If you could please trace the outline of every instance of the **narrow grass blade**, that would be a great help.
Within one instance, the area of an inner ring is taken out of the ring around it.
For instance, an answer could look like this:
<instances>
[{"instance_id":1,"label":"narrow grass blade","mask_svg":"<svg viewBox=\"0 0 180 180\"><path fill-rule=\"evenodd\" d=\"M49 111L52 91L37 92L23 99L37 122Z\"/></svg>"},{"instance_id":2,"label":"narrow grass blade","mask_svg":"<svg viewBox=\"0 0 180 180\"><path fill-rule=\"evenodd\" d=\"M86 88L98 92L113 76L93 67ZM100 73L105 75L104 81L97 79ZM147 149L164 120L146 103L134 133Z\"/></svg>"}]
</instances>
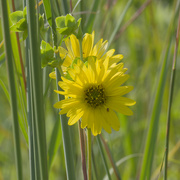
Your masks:
<instances>
[{"instance_id":1,"label":"narrow grass blade","mask_svg":"<svg viewBox=\"0 0 180 180\"><path fill-rule=\"evenodd\" d=\"M122 142L123 148L126 154L125 155L133 154L133 152L134 152L132 143L133 139L131 123L128 120L127 116L123 115L119 113L118 112L118 116L121 122L121 128L126 132L123 143ZM131 158L129 162L126 166L127 167L128 167L126 172L125 172L121 175L122 177L120 178L125 179L130 179L130 177L135 177L136 171L136 163L134 159L135 158Z\"/></svg>"},{"instance_id":2,"label":"narrow grass blade","mask_svg":"<svg viewBox=\"0 0 180 180\"><path fill-rule=\"evenodd\" d=\"M56 122L55 122L51 136L50 143L49 142L48 156L49 162L48 160L48 164L49 172L51 167L51 166L55 156L57 152L61 141L62 136L61 132L62 133L60 129L60 122L58 118L57 118Z\"/></svg>"},{"instance_id":3,"label":"narrow grass blade","mask_svg":"<svg viewBox=\"0 0 180 180\"><path fill-rule=\"evenodd\" d=\"M87 173L86 162L85 147L84 135L84 131L81 127L80 122L79 120L79 134L81 149L81 156L82 168L84 179L85 180L87 180Z\"/></svg>"},{"instance_id":4,"label":"narrow grass blade","mask_svg":"<svg viewBox=\"0 0 180 180\"><path fill-rule=\"evenodd\" d=\"M71 140L69 129L69 127L67 123L68 122L67 117L64 113L63 115L60 115L61 120L62 136L63 140L63 144L65 160L66 170L67 176L67 180L75 180L76 178L74 167L74 161L72 149ZM58 70L56 67L56 76L57 86L57 90L61 90L59 86L58 87L58 82L60 79L60 75ZM59 101L64 99L64 97L63 96L58 94L58 99Z\"/></svg>"},{"instance_id":5,"label":"narrow grass blade","mask_svg":"<svg viewBox=\"0 0 180 180\"><path fill-rule=\"evenodd\" d=\"M30 63L32 71L32 75L33 99L34 107L35 123L33 129L35 131L37 131L36 134L37 135L36 140L37 138L38 152L39 159L40 171L41 179L43 180L47 180L48 178L47 158L46 141L46 137L44 115L44 111L43 106L44 108L43 99L42 76L41 64L40 57L40 51L39 34L37 24L37 19L35 9L35 5L34 1L27 0L27 13L28 31L29 35L30 53Z\"/></svg>"},{"instance_id":6,"label":"narrow grass blade","mask_svg":"<svg viewBox=\"0 0 180 180\"><path fill-rule=\"evenodd\" d=\"M147 1L143 3L143 4L134 14L128 22L124 25L123 26L119 31L116 37L116 38L120 38L118 37L131 25L129 24L133 24L131 23L136 20L141 14L148 6L153 1L151 0L147 0Z\"/></svg>"},{"instance_id":7,"label":"narrow grass blade","mask_svg":"<svg viewBox=\"0 0 180 180\"><path fill-rule=\"evenodd\" d=\"M63 11L65 15L69 13L69 7L67 1L68 0L61 0L63 8Z\"/></svg>"},{"instance_id":8,"label":"narrow grass blade","mask_svg":"<svg viewBox=\"0 0 180 180\"><path fill-rule=\"evenodd\" d=\"M86 30L83 32L92 33L94 23L95 19L96 16L98 16L94 13L97 12L100 2L100 0L94 0L92 7L91 12L88 18L87 19L86 23L85 28L81 28ZM83 24L83 19L82 22L81 24Z\"/></svg>"},{"instance_id":9,"label":"narrow grass blade","mask_svg":"<svg viewBox=\"0 0 180 180\"><path fill-rule=\"evenodd\" d=\"M124 10L121 15L118 21L116 26L113 31L108 42L108 48L110 46L113 40L116 35L116 34L118 31L120 27L125 15L126 15L126 13L130 6L132 2L132 0L129 0L127 3L125 8L124 9Z\"/></svg>"},{"instance_id":10,"label":"narrow grass blade","mask_svg":"<svg viewBox=\"0 0 180 180\"><path fill-rule=\"evenodd\" d=\"M167 180L167 172L168 160L169 144L169 136L170 130L171 110L173 94L174 85L175 75L176 65L177 57L177 53L179 41L180 25L180 11L179 13L178 24L176 36L176 41L174 53L173 59L173 63L170 82L169 100L168 108L167 123L166 139L165 158L165 165L164 176L164 180Z\"/></svg>"},{"instance_id":11,"label":"narrow grass blade","mask_svg":"<svg viewBox=\"0 0 180 180\"><path fill-rule=\"evenodd\" d=\"M52 26L52 18L51 7L50 0L43 0L44 7L46 15L47 20L50 26Z\"/></svg>"},{"instance_id":12,"label":"narrow grass blade","mask_svg":"<svg viewBox=\"0 0 180 180\"><path fill-rule=\"evenodd\" d=\"M113 169L116 176L117 180L121 180L121 178L119 172L115 163L111 152L108 145L104 139L102 135L100 135L100 137L102 141L105 148L107 154L111 163Z\"/></svg>"},{"instance_id":13,"label":"narrow grass blade","mask_svg":"<svg viewBox=\"0 0 180 180\"><path fill-rule=\"evenodd\" d=\"M140 180L149 179L150 179L151 175L151 171L153 162L155 148L158 131L158 127L160 114L161 111L162 99L164 91L165 81L166 83L167 67L167 63L169 58L169 54L171 49L171 42L173 35L172 30L171 28L177 13L177 10L174 14L170 26L169 24L168 37L166 42L167 44L166 53L164 57L162 66L158 83L157 91L156 93L152 111L151 120L149 126L145 148L143 161L142 164L141 172L140 176Z\"/></svg>"},{"instance_id":14,"label":"narrow grass blade","mask_svg":"<svg viewBox=\"0 0 180 180\"><path fill-rule=\"evenodd\" d=\"M167 51L162 67L158 85L157 92L155 97L155 101L153 107L151 119L148 132L146 144L145 149L144 156L143 160L141 173L140 180L142 180L146 179L146 176L149 179L148 177L150 176L153 160L155 148L156 141L157 137L159 120L160 112L161 110L162 100L164 89L166 78L167 63L169 55L170 47L168 47Z\"/></svg>"},{"instance_id":15,"label":"narrow grass blade","mask_svg":"<svg viewBox=\"0 0 180 180\"><path fill-rule=\"evenodd\" d=\"M111 178L109 170L105 156L103 149L101 140L99 135L97 136L97 140L99 147L99 148L101 155L104 165L107 175L109 179L110 180L111 180Z\"/></svg>"},{"instance_id":16,"label":"narrow grass blade","mask_svg":"<svg viewBox=\"0 0 180 180\"><path fill-rule=\"evenodd\" d=\"M23 179L22 174L22 170L21 153L20 142L19 131L19 127L17 109L17 105L16 92L14 76L13 62L12 51L11 41L10 37L9 26L8 14L7 7L7 1L1 0L1 6L2 18L4 35L5 43L5 48L7 63L9 79L10 93L11 101L11 105L13 117L13 134L15 146L15 156L16 162L17 174L18 180L22 180Z\"/></svg>"},{"instance_id":17,"label":"narrow grass blade","mask_svg":"<svg viewBox=\"0 0 180 180\"><path fill-rule=\"evenodd\" d=\"M84 27L86 20L86 15L87 14L83 13L81 15L81 28L84 35L84 29L85 25ZM86 8L85 10L85 2L86 1L82 0L80 2L80 12L85 12ZM78 2L79 2L79 1L78 0Z\"/></svg>"},{"instance_id":18,"label":"narrow grass blade","mask_svg":"<svg viewBox=\"0 0 180 180\"><path fill-rule=\"evenodd\" d=\"M92 170L91 172L92 168L91 162L92 158L92 150L91 143L92 145L91 138L91 129L86 129L88 130L87 135L88 149L88 180L91 180L92 174Z\"/></svg>"},{"instance_id":19,"label":"narrow grass blade","mask_svg":"<svg viewBox=\"0 0 180 180\"><path fill-rule=\"evenodd\" d=\"M5 53L2 53L0 56L0 67L5 61Z\"/></svg>"},{"instance_id":20,"label":"narrow grass blade","mask_svg":"<svg viewBox=\"0 0 180 180\"><path fill-rule=\"evenodd\" d=\"M0 85L2 88L7 98L9 103L10 103L10 96L8 91L5 85L1 79L0 80Z\"/></svg>"}]
</instances>

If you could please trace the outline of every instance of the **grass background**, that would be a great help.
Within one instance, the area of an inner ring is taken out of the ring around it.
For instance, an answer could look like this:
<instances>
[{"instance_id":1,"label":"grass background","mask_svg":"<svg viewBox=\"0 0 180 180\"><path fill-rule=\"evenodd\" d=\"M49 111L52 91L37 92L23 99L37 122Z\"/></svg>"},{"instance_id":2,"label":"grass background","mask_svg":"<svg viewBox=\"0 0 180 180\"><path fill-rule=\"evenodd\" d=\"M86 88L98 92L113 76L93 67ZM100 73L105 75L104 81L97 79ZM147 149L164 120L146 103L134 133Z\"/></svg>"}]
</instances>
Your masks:
<instances>
[{"instance_id":1,"label":"grass background","mask_svg":"<svg viewBox=\"0 0 180 180\"><path fill-rule=\"evenodd\" d=\"M164 54L168 51L167 66L165 70L165 85L162 90L162 109L158 105L159 119L157 142L154 151L154 158L151 175L151 179L163 179L163 172L160 173L160 168L163 161L165 150L166 126L168 106L168 100L173 57L175 45L175 40L178 18L172 18L179 1L171 0L152 0L142 13L122 32L123 27L129 21L142 5L145 2L141 0L133 0L124 17L116 35L109 47L116 49L116 54L120 53L124 55L123 61L128 70L130 77L126 84L134 86L134 90L127 96L137 101L137 104L131 108L135 114L131 117L125 117L119 114L121 125L120 131L109 134L103 131L102 134L109 146L112 155L122 179L139 179L143 157L143 153L146 145L146 138L152 114L154 110L154 103L157 98L156 94L158 89L160 73L164 59ZM16 173L12 127L12 115L8 95L4 90L9 90L7 70L4 55L4 44L0 49L0 123L0 180L14 180ZM179 49L177 55L176 77L175 77L171 115L170 137L169 142L169 154L168 179L180 179L180 132L179 134L180 124L179 118L180 98L180 82L178 78L180 76ZM95 19L93 29L95 32L95 43L101 38L105 40L109 40L128 2L115 0L109 1L101 0L97 9L94 15ZM23 170L23 176L25 180L30 178L27 138L25 135L28 131L25 93L22 81L22 73L20 69L18 51L14 52L15 62L15 76L18 104L18 115L21 127L24 127L24 133L20 132L20 136ZM48 75L53 69L49 67L42 69L43 81L43 93L48 89L47 93L44 97L45 120L46 128L47 149L49 148L53 129L58 120L58 112L52 107L57 100L57 95L52 91L57 88L54 80L50 82ZM57 150L49 172L49 179L53 180L60 179L66 179L66 174L64 161L63 146L61 138L61 130L59 127L59 140L57 146ZM73 154L77 179L83 179L81 167L81 161L79 140L78 125L70 127L71 138L73 146ZM92 138L93 146L94 165L92 169L93 173L93 179L101 179L105 178L106 173L98 147L96 138ZM63 15L71 10L69 1L60 1L54 1L53 8L57 17L59 14ZM87 19L90 14L92 5L92 1L88 1L83 4L83 8L84 14L81 16ZM24 62L24 66L26 66L25 57L25 48L21 32L20 37L21 49ZM76 19L80 18L81 7L79 3L73 14ZM23 10L23 2L15 0L15 4L16 10ZM46 40L51 44L53 44L50 30L48 30ZM0 35L0 42L4 41L1 22ZM11 12L12 12L12 1L8 0ZM40 5L40 13L44 12L43 5ZM109 170L111 165L106 154ZM78 1L72 1L73 8ZM67 2L67 10L62 2ZM112 174L112 180L117 178ZM83 27L86 22L82 21ZM166 48L170 45L169 51ZM11 46L15 46L14 41Z\"/></svg>"}]
</instances>

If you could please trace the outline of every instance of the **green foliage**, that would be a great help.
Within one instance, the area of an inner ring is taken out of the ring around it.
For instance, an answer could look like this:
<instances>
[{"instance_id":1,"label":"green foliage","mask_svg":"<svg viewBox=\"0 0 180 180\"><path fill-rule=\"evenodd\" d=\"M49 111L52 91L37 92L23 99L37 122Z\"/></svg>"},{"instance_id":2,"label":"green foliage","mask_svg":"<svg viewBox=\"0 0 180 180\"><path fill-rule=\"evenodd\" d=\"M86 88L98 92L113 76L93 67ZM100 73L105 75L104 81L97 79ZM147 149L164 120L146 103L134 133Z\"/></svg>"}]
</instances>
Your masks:
<instances>
[{"instance_id":1,"label":"green foliage","mask_svg":"<svg viewBox=\"0 0 180 180\"><path fill-rule=\"evenodd\" d=\"M26 6L23 11L16 11L10 14L10 18L13 24L10 28L11 31L18 32L23 32L23 37L24 41L26 39L28 34L27 33L27 18L26 20L27 13Z\"/></svg>"},{"instance_id":2,"label":"green foliage","mask_svg":"<svg viewBox=\"0 0 180 180\"><path fill-rule=\"evenodd\" d=\"M45 42L45 41L42 40L41 45L41 65L42 67L46 67L50 62L51 65L52 61L55 61L56 60L54 56L54 50L50 45L50 44Z\"/></svg>"},{"instance_id":3,"label":"green foliage","mask_svg":"<svg viewBox=\"0 0 180 180\"><path fill-rule=\"evenodd\" d=\"M28 35L27 24L27 11L26 6L23 11L16 11L10 14L10 18L13 24L10 28L11 31L18 32L23 32L23 40L25 40L26 39ZM39 13L39 22L40 34L43 40L44 38L45 40L45 33L47 32L48 28L49 27L44 27L44 15L40 15Z\"/></svg>"},{"instance_id":4,"label":"green foliage","mask_svg":"<svg viewBox=\"0 0 180 180\"><path fill-rule=\"evenodd\" d=\"M68 14L65 16L63 16L57 17L55 21L56 21L57 30L60 34L68 36L72 34L76 34L75 32L80 25L81 19L80 19L76 22L75 18L72 15Z\"/></svg>"}]
</instances>

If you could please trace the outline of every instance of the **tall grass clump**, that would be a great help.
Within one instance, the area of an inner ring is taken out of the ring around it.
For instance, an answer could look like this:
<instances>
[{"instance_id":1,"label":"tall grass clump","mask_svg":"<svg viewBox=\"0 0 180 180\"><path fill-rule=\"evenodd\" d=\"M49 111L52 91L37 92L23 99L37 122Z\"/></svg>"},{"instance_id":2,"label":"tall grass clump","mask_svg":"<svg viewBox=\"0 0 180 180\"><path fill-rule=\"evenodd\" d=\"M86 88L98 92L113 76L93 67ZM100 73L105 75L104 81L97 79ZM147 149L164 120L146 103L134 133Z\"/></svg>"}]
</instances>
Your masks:
<instances>
[{"instance_id":1,"label":"tall grass clump","mask_svg":"<svg viewBox=\"0 0 180 180\"><path fill-rule=\"evenodd\" d=\"M110 179L137 179L141 180L150 179L180 179L179 164L180 156L178 152L180 148L179 133L179 101L180 97L179 86L179 58L180 4L180 0L168 1L139 0L117 1L105 1L95 0L91 1L79 0L72 1L44 0L35 1L25 0L0 0L0 106L0 179L54 180L59 179L77 180Z\"/></svg>"}]
</instances>

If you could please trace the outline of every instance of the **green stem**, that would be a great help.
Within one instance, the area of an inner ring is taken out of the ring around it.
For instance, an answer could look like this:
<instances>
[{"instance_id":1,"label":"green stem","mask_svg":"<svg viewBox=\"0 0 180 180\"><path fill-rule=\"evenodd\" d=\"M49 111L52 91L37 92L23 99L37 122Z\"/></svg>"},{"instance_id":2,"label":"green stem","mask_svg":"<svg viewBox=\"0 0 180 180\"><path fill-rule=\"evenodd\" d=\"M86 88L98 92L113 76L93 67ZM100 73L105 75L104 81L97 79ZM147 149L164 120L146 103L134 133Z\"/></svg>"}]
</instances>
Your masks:
<instances>
[{"instance_id":1,"label":"green stem","mask_svg":"<svg viewBox=\"0 0 180 180\"><path fill-rule=\"evenodd\" d=\"M88 180L91 180L91 173L92 175L91 170L91 129L88 129Z\"/></svg>"},{"instance_id":2,"label":"green stem","mask_svg":"<svg viewBox=\"0 0 180 180\"><path fill-rule=\"evenodd\" d=\"M164 180L167 180L167 173L168 159L169 143L169 139L170 125L170 121L171 109L173 93L174 84L175 74L176 67L177 53L179 40L180 22L180 12L179 14L178 25L177 29L176 40L175 48L174 52L173 63L170 82L169 100L168 108L167 125L167 133L166 137L165 158L165 167L164 176Z\"/></svg>"},{"instance_id":3,"label":"green stem","mask_svg":"<svg viewBox=\"0 0 180 180\"><path fill-rule=\"evenodd\" d=\"M37 145L38 155L40 170L41 179L44 180L48 180L47 156L46 141L45 121L44 112L43 94L42 81L42 74L41 65L40 50L39 35L37 21L37 13L35 10L35 2L33 1L27 0L27 18L28 30L30 45L30 55L31 72L30 72L32 76L33 100L34 112L35 121L33 129L33 131L36 131L36 135Z\"/></svg>"},{"instance_id":4,"label":"green stem","mask_svg":"<svg viewBox=\"0 0 180 180\"><path fill-rule=\"evenodd\" d=\"M80 139L81 151L81 156L82 168L84 179L85 180L87 180L87 173L86 164L85 149L84 134L83 130L84 131L81 127L80 122L79 120L79 135Z\"/></svg>"},{"instance_id":5,"label":"green stem","mask_svg":"<svg viewBox=\"0 0 180 180\"><path fill-rule=\"evenodd\" d=\"M62 0L62 2L61 0L64 12L65 15L69 13L69 9L68 5L67 0Z\"/></svg>"},{"instance_id":6,"label":"green stem","mask_svg":"<svg viewBox=\"0 0 180 180\"><path fill-rule=\"evenodd\" d=\"M82 36L79 40L79 44L80 52L80 58L82 62L83 60L83 55L82 42Z\"/></svg>"},{"instance_id":7,"label":"green stem","mask_svg":"<svg viewBox=\"0 0 180 180\"><path fill-rule=\"evenodd\" d=\"M5 47L7 63L8 72L10 91L11 102L11 106L13 117L13 134L15 146L15 159L16 163L17 173L18 180L22 180L23 179L22 174L22 169L21 154L20 143L19 130L18 113L17 115L18 110L17 105L16 92L14 76L13 61L12 53L11 38L10 40L9 25L8 15L7 6L7 1L5 0L1 0L1 6L2 18L4 35L5 43Z\"/></svg>"},{"instance_id":8,"label":"green stem","mask_svg":"<svg viewBox=\"0 0 180 180\"><path fill-rule=\"evenodd\" d=\"M99 147L102 159L103 159L104 166L108 177L109 179L110 180L111 180L111 178L108 167L107 163L103 149L101 140L99 134L97 137L97 140Z\"/></svg>"}]
</instances>

